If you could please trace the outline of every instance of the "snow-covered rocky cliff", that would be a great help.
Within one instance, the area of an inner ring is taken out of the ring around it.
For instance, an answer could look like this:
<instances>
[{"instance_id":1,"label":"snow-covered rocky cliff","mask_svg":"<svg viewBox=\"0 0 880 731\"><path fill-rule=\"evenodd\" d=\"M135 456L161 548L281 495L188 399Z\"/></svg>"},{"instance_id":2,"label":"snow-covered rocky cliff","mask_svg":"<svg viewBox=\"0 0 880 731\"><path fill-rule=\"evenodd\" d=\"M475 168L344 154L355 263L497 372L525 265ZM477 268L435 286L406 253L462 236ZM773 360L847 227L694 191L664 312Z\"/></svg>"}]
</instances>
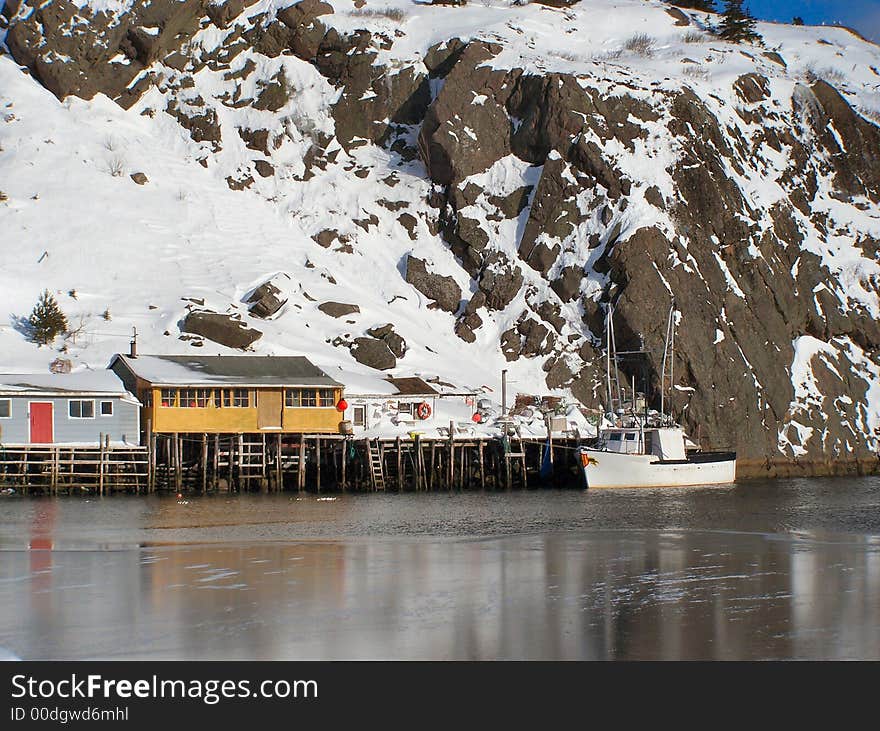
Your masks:
<instances>
[{"instance_id":1,"label":"snow-covered rocky cliff","mask_svg":"<svg viewBox=\"0 0 880 731\"><path fill-rule=\"evenodd\" d=\"M400 0L212 0L5 0L5 55L0 56L0 364L2 370L45 369L61 347L76 366L102 367L137 327L141 352L233 352L205 334L267 354L308 354L320 365L427 374L497 389L501 368L508 368L513 391L558 394L598 406L606 303L615 302L619 349L642 344L653 354L648 370L657 384L667 309L674 297L679 313L674 411L706 443L737 448L745 475L785 459L823 470L875 465L880 423L880 49L845 29L759 24L763 44L724 44L705 31L716 17L680 11L658 0L586 0L562 7L491 0L458 7ZM29 343L22 323L43 287L55 292L75 331L52 349ZM272 277L288 303L267 320L254 315L247 302L254 288ZM231 315L247 326L217 335L200 311Z\"/></svg>"}]
</instances>

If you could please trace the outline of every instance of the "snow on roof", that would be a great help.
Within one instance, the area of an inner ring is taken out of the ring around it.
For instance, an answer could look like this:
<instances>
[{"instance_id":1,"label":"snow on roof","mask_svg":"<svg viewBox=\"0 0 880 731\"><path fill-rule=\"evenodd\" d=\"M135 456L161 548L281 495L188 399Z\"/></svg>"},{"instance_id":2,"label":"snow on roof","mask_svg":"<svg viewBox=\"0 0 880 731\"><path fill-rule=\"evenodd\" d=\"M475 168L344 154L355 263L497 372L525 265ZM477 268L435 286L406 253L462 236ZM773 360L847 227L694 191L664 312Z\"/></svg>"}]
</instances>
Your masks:
<instances>
[{"instance_id":1,"label":"snow on roof","mask_svg":"<svg viewBox=\"0 0 880 731\"><path fill-rule=\"evenodd\" d=\"M127 391L114 372L107 370L88 370L79 372L62 374L46 373L0 374L0 394L9 395L39 392L44 393L108 394L127 395Z\"/></svg>"},{"instance_id":2,"label":"snow on roof","mask_svg":"<svg viewBox=\"0 0 880 731\"><path fill-rule=\"evenodd\" d=\"M256 386L271 385L296 386L319 386L338 387L343 385L334 380L305 357L299 356L178 356L140 355L135 358L117 354L111 362L111 367L117 362L122 362L132 373L154 385L193 386L208 384L224 384Z\"/></svg>"},{"instance_id":3,"label":"snow on roof","mask_svg":"<svg viewBox=\"0 0 880 731\"><path fill-rule=\"evenodd\" d=\"M419 377L402 377L400 378L390 378L386 379L398 390L399 395L406 395L410 396L415 395L434 395L439 393Z\"/></svg>"},{"instance_id":4,"label":"snow on roof","mask_svg":"<svg viewBox=\"0 0 880 731\"><path fill-rule=\"evenodd\" d=\"M326 368L338 380L344 385L347 397L359 397L420 396L427 397L449 395L476 395L481 391L467 386L462 386L442 381L423 374L414 374L407 376L382 376L350 371L339 366Z\"/></svg>"}]
</instances>

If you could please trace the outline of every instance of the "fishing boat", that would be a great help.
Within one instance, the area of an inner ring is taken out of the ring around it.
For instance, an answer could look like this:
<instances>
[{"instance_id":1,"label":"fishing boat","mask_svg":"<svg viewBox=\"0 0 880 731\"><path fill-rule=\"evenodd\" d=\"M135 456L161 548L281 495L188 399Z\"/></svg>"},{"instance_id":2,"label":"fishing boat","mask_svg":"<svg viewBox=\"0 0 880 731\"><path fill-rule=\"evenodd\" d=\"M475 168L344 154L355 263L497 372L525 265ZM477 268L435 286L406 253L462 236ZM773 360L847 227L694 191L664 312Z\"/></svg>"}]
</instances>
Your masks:
<instances>
[{"instance_id":1,"label":"fishing boat","mask_svg":"<svg viewBox=\"0 0 880 731\"><path fill-rule=\"evenodd\" d=\"M606 393L608 412L600 422L595 445L579 448L587 488L674 487L729 484L735 480L735 451L704 451L688 438L683 428L666 411L665 387L674 388L674 366L673 361L675 330L678 315L673 301L668 317L661 373L661 399L659 411L648 409L644 393L637 393L634 375L628 395L620 379L619 362L622 357L646 356L644 349L617 352L613 322L613 306L609 305L606 327Z\"/></svg>"}]
</instances>

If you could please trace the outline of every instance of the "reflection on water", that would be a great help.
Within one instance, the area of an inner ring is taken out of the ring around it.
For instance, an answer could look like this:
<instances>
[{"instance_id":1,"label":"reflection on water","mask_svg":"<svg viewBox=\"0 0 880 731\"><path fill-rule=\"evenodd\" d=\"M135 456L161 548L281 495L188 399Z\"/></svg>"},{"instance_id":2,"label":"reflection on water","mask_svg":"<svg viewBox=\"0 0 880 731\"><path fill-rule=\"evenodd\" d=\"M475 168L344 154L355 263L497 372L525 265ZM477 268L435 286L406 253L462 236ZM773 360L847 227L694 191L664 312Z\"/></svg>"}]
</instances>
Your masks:
<instances>
[{"instance_id":1,"label":"reflection on water","mask_svg":"<svg viewBox=\"0 0 880 731\"><path fill-rule=\"evenodd\" d=\"M580 492L339 497L335 502L285 496L177 500L146 498L95 500L15 500L0 502L0 647L24 658L97 658L314 659L361 658L451 659L455 658L638 659L880 658L880 534L862 530L877 518L879 481L813 481L802 486L799 500L786 483L719 490L585 494Z\"/></svg>"}]
</instances>

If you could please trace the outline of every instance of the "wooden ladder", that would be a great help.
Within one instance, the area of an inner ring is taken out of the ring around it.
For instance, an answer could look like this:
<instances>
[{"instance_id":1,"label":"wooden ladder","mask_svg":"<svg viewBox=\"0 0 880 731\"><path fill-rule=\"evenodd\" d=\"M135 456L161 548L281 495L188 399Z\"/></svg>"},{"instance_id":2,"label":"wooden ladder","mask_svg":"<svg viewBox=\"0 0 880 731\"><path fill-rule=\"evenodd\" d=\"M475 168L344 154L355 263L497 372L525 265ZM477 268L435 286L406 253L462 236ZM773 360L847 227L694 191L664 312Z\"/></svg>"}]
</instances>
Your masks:
<instances>
[{"instance_id":1,"label":"wooden ladder","mask_svg":"<svg viewBox=\"0 0 880 731\"><path fill-rule=\"evenodd\" d=\"M515 434L508 436L508 442L510 450L504 456L507 463L507 469L511 470L513 461L519 460L521 478L523 487L527 486L527 473L526 456L519 427L514 427Z\"/></svg>"},{"instance_id":2,"label":"wooden ladder","mask_svg":"<svg viewBox=\"0 0 880 731\"><path fill-rule=\"evenodd\" d=\"M243 481L262 479L265 475L264 446L262 443L245 438L239 442L240 450L238 463L239 479Z\"/></svg>"},{"instance_id":3,"label":"wooden ladder","mask_svg":"<svg viewBox=\"0 0 880 731\"><path fill-rule=\"evenodd\" d=\"M376 490L385 490L385 484L384 471L378 439L375 440L371 439L368 442L368 448L370 468L373 487Z\"/></svg>"}]
</instances>

